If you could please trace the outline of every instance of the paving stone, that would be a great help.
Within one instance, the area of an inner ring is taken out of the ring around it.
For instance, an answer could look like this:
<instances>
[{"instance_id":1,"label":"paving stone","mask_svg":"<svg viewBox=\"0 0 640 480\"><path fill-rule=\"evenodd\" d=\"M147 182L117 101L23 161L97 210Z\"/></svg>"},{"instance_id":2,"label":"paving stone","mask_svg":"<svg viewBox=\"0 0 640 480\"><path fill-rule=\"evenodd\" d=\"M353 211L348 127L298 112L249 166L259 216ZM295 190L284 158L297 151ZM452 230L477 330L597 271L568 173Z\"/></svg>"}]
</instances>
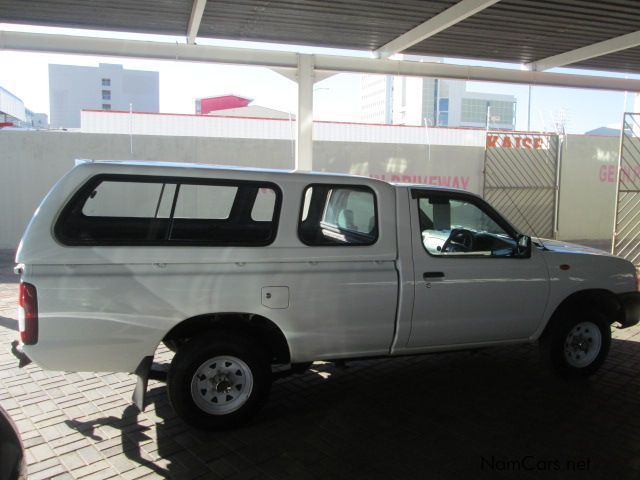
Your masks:
<instances>
[{"instance_id":1,"label":"paving stone","mask_svg":"<svg viewBox=\"0 0 640 480\"><path fill-rule=\"evenodd\" d=\"M79 478L83 480L103 480L119 476L118 473L113 467L108 466L108 467L104 469L99 471Z\"/></svg>"},{"instance_id":2,"label":"paving stone","mask_svg":"<svg viewBox=\"0 0 640 480\"><path fill-rule=\"evenodd\" d=\"M29 448L29 452L34 456L35 461L40 462L47 459L52 458L56 456L54 452L49 445L43 443Z\"/></svg>"},{"instance_id":3,"label":"paving stone","mask_svg":"<svg viewBox=\"0 0 640 480\"><path fill-rule=\"evenodd\" d=\"M86 463L80 455L76 451L72 451L61 455L58 457L61 463L69 470L78 469L78 468L86 466Z\"/></svg>"},{"instance_id":4,"label":"paving stone","mask_svg":"<svg viewBox=\"0 0 640 480\"><path fill-rule=\"evenodd\" d=\"M61 445L58 448L54 447L55 453L58 455L62 455L69 452L73 452L85 447L90 443L86 438L82 438L82 439L74 441Z\"/></svg>"},{"instance_id":5,"label":"paving stone","mask_svg":"<svg viewBox=\"0 0 640 480\"><path fill-rule=\"evenodd\" d=\"M29 474L34 474L39 472L43 470L47 470L60 465L59 459L53 457L46 460L40 461L36 463L29 466Z\"/></svg>"},{"instance_id":6,"label":"paving stone","mask_svg":"<svg viewBox=\"0 0 640 480\"><path fill-rule=\"evenodd\" d=\"M64 467L58 465L53 467L33 473L29 472L29 480L40 480L49 479L57 476L61 474L65 473Z\"/></svg>"},{"instance_id":7,"label":"paving stone","mask_svg":"<svg viewBox=\"0 0 640 480\"><path fill-rule=\"evenodd\" d=\"M77 450L77 452L82 459L83 459L86 464L91 464L98 461L103 460L104 458L100 451L95 448L95 446L91 445Z\"/></svg>"},{"instance_id":8,"label":"paving stone","mask_svg":"<svg viewBox=\"0 0 640 480\"><path fill-rule=\"evenodd\" d=\"M82 478L89 475L95 474L110 467L108 464L103 462L97 462L89 465L82 466L71 471L71 474L76 478Z\"/></svg>"}]
</instances>

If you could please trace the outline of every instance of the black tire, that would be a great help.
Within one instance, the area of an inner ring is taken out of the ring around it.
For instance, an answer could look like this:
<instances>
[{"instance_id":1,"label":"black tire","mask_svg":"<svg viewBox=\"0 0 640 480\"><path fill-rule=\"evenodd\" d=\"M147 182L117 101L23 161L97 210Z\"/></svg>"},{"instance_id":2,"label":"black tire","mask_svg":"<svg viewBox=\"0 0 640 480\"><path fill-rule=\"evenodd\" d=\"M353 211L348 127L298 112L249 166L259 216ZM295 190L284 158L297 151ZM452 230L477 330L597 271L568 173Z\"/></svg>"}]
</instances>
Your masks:
<instances>
[{"instance_id":1,"label":"black tire","mask_svg":"<svg viewBox=\"0 0 640 480\"><path fill-rule=\"evenodd\" d=\"M555 315L540 342L542 352L553 368L562 378L573 379L587 378L598 370L605 360L609 351L611 340L611 325L602 314L596 310L583 309L567 309ZM599 343L599 349L593 346Z\"/></svg>"},{"instance_id":2,"label":"black tire","mask_svg":"<svg viewBox=\"0 0 640 480\"><path fill-rule=\"evenodd\" d=\"M257 412L267 399L271 386L271 374L270 357L266 349L256 342L236 334L223 332L209 332L199 338L189 341L177 352L172 361L167 380L167 384L169 400L177 414L187 423L199 429L212 430L226 429L240 425ZM243 389L239 395L245 398L233 397L237 392L233 389L235 381L248 382L250 378L252 384L251 388L238 384ZM240 405L231 412L210 411L217 408L225 408L229 406ZM219 369L225 368L226 363L230 364L231 371L238 367L235 373L220 373ZM222 357L232 360L228 362L213 362L206 366L207 361ZM224 398L218 403L217 397L222 397L231 398L229 405ZM198 379L194 378L200 368L200 373ZM201 405L210 409L205 411Z\"/></svg>"},{"instance_id":3,"label":"black tire","mask_svg":"<svg viewBox=\"0 0 640 480\"><path fill-rule=\"evenodd\" d=\"M27 470L26 459L23 446L18 429L8 413L0 405L0 480L27 480Z\"/></svg>"}]
</instances>

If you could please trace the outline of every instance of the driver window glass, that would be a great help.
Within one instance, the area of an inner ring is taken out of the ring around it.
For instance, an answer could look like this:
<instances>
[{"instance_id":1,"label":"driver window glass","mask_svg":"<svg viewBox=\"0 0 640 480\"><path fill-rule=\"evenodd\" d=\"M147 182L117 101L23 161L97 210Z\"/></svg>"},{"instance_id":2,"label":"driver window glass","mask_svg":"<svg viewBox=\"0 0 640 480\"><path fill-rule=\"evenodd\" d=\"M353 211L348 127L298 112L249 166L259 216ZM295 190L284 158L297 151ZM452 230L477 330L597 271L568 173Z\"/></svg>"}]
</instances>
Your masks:
<instances>
[{"instance_id":1,"label":"driver window glass","mask_svg":"<svg viewBox=\"0 0 640 480\"><path fill-rule=\"evenodd\" d=\"M465 256L470 255L493 256L512 256L517 242L486 213L472 202L438 195L431 197L422 197L418 199L420 223L420 229L422 244L429 254L437 256Z\"/></svg>"}]
</instances>

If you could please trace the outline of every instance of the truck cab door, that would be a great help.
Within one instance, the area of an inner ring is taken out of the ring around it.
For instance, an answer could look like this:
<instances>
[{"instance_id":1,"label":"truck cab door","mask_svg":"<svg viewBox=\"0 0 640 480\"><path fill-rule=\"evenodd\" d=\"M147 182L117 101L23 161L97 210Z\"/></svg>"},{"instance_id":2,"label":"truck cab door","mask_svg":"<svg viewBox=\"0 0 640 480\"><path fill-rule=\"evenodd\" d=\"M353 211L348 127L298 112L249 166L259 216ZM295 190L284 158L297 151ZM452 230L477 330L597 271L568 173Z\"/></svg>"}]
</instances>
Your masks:
<instances>
[{"instance_id":1,"label":"truck cab door","mask_svg":"<svg viewBox=\"0 0 640 480\"><path fill-rule=\"evenodd\" d=\"M534 333L542 321L549 290L548 270L545 262L537 248L527 249L531 254L523 254L518 248L518 232L484 201L474 195L458 192L412 189L410 202L412 242L414 265L414 305L408 349L486 343L525 339Z\"/></svg>"}]
</instances>

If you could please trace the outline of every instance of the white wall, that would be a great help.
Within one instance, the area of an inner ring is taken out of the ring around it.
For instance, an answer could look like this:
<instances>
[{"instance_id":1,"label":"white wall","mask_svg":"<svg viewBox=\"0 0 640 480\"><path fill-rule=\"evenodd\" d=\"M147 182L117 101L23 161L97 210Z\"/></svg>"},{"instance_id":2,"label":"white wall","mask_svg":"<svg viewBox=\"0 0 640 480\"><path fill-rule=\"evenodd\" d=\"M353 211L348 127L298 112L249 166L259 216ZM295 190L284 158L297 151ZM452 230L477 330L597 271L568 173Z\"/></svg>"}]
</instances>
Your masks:
<instances>
[{"instance_id":1,"label":"white wall","mask_svg":"<svg viewBox=\"0 0 640 480\"><path fill-rule=\"evenodd\" d=\"M130 154L130 138L126 135L85 134L74 132L35 131L0 131L0 248L16 248L23 232L39 203L56 181L74 166L75 159L128 159L207 163L226 165L267 167L290 169L294 165L290 142L272 140L250 141L238 139L225 139L186 137L138 136L133 138L134 154Z\"/></svg>"},{"instance_id":2,"label":"white wall","mask_svg":"<svg viewBox=\"0 0 640 480\"><path fill-rule=\"evenodd\" d=\"M140 135L133 136L133 156L130 152L130 137L125 135L40 131L0 131L0 248L15 248L24 229L40 201L55 182L73 166L75 158L108 159L132 159L205 163L290 169L294 165L292 144L289 140ZM450 186L481 193L484 146L454 146L356 141L316 141L314 145L314 170L341 172L377 177L392 182L418 183ZM605 244L612 237L618 140L614 138L570 135L564 145L560 195L559 238L567 240L587 240Z\"/></svg>"},{"instance_id":3,"label":"white wall","mask_svg":"<svg viewBox=\"0 0 640 480\"><path fill-rule=\"evenodd\" d=\"M559 238L568 239L610 240L612 236L616 196L616 176L620 138L576 135L568 135L562 149L561 185L559 203Z\"/></svg>"},{"instance_id":4,"label":"white wall","mask_svg":"<svg viewBox=\"0 0 640 480\"><path fill-rule=\"evenodd\" d=\"M140 114L124 112L108 112L82 111L82 133L188 136L197 137L293 140L295 133L295 120L281 119L229 118L205 115L175 114ZM464 129L395 125L378 125L315 121L313 127L313 136L316 141L362 142L371 143L450 145L484 147L487 132L480 129Z\"/></svg>"}]
</instances>

